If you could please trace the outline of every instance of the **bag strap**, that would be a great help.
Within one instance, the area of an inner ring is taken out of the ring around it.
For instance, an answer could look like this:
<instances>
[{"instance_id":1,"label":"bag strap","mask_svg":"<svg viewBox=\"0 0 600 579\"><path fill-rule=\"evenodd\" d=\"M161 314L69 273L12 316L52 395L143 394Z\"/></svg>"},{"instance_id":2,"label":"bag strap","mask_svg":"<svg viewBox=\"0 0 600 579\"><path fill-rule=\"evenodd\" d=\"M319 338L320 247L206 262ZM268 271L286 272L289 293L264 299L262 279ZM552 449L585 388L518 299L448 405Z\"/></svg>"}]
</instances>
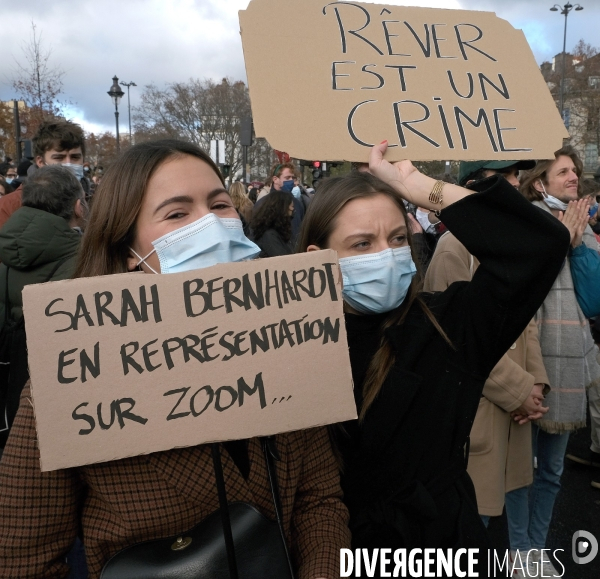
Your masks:
<instances>
[{"instance_id":1,"label":"bag strap","mask_svg":"<svg viewBox=\"0 0 600 579\"><path fill-rule=\"evenodd\" d=\"M6 327L8 320L11 307L8 291L9 290L8 277L10 267L6 266L5 290L5 302L4 323L4 327Z\"/></svg>"},{"instance_id":2,"label":"bag strap","mask_svg":"<svg viewBox=\"0 0 600 579\"><path fill-rule=\"evenodd\" d=\"M291 578L294 579L294 573L290 555L285 537L282 514L282 509L276 471L273 460L281 460L276 445L274 436L270 436L261 438L261 444L263 448L272 495L276 517L289 568Z\"/></svg>"},{"instance_id":3,"label":"bag strap","mask_svg":"<svg viewBox=\"0 0 600 579\"><path fill-rule=\"evenodd\" d=\"M215 472L222 524L226 547L229 569L230 579L239 579L236 559L228 507L225 484L223 475L220 451L219 443L212 443L211 446L212 459Z\"/></svg>"},{"instance_id":4,"label":"bag strap","mask_svg":"<svg viewBox=\"0 0 600 579\"><path fill-rule=\"evenodd\" d=\"M211 443L211 449L212 459L215 472L221 517L227 553L230 579L239 579L232 532L221 460L219 443ZM268 476L273 500L276 518L289 568L291 579L294 579L293 567L285 536L283 525L282 509L276 472L273 460L280 460L276 445L274 436L260 438L262 448L265 458Z\"/></svg>"}]
</instances>

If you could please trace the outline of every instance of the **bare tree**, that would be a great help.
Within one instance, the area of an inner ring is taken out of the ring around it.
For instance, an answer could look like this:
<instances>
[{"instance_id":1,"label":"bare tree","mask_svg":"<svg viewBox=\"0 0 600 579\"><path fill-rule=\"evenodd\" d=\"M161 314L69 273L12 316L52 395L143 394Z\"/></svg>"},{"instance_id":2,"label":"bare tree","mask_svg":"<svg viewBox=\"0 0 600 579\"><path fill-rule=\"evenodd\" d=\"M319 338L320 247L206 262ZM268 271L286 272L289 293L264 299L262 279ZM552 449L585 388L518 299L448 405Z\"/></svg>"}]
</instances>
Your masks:
<instances>
[{"instance_id":1,"label":"bare tree","mask_svg":"<svg viewBox=\"0 0 600 579\"><path fill-rule=\"evenodd\" d=\"M273 150L266 139L262 138L254 139L254 144L249 149L248 161L252 170L248 180L254 180L263 181L270 176L269 173L276 158Z\"/></svg>"},{"instance_id":2,"label":"bare tree","mask_svg":"<svg viewBox=\"0 0 600 579\"><path fill-rule=\"evenodd\" d=\"M600 55L598 49L581 39L574 48L571 66L566 69L567 80L565 88L565 104L569 111L571 142L580 152L588 169L595 170L598 164L598 152L600 148Z\"/></svg>"},{"instance_id":3,"label":"bare tree","mask_svg":"<svg viewBox=\"0 0 600 579\"><path fill-rule=\"evenodd\" d=\"M141 106L135 107L133 117L136 134L136 142L147 139L168 137L184 139L192 142L209 151L211 140L225 140L225 163L231 166L231 175L235 174L242 166L242 151L240 143L240 124L242 117L251 116L250 102L247 88L244 82L224 78L217 83L209 79L191 79L186 83L173 83L162 89L152 85L146 86L141 96ZM258 173L269 171L266 168L272 159L272 151L265 140L259 140L249 151L249 163L261 165L254 170Z\"/></svg>"},{"instance_id":4,"label":"bare tree","mask_svg":"<svg viewBox=\"0 0 600 579\"><path fill-rule=\"evenodd\" d=\"M11 83L12 87L26 104L27 108L24 119L21 119L27 130L27 135L33 134L41 122L48 117L52 118L61 116L64 104L57 99L63 90L63 77L65 73L61 68L54 65L51 60L52 52L51 48L46 49L42 42L42 33L38 32L36 24L32 21L31 26L32 31L30 39L22 44L23 62L15 58L16 66Z\"/></svg>"},{"instance_id":5,"label":"bare tree","mask_svg":"<svg viewBox=\"0 0 600 579\"><path fill-rule=\"evenodd\" d=\"M111 131L107 131L97 134L85 132L86 150L86 160L94 167L102 166L105 170L117 157L116 137ZM130 146L128 134L120 136L120 146L122 150Z\"/></svg>"},{"instance_id":6,"label":"bare tree","mask_svg":"<svg viewBox=\"0 0 600 579\"><path fill-rule=\"evenodd\" d=\"M584 41L584 39L580 39L573 49L573 53L574 57L579 58L586 60L595 56L599 53L598 49L592 45Z\"/></svg>"},{"instance_id":7,"label":"bare tree","mask_svg":"<svg viewBox=\"0 0 600 579\"><path fill-rule=\"evenodd\" d=\"M564 74L564 120L570 136L570 144L574 146L584 161L585 171L594 171L598 166L599 160L598 153L600 149L600 54L597 48L581 39L575 46L571 53L566 54ZM562 55L559 55L553 66L550 62L541 64L542 73L555 100L558 104L563 73L562 62Z\"/></svg>"}]
</instances>

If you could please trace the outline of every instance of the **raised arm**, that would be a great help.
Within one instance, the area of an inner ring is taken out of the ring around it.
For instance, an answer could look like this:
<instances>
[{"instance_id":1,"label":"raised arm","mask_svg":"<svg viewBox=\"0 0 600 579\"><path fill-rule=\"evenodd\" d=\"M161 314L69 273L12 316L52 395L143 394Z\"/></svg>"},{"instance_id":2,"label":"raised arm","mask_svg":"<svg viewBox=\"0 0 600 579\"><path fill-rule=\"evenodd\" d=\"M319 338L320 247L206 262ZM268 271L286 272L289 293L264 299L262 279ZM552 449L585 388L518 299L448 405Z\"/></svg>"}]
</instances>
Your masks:
<instances>
[{"instance_id":1,"label":"raised arm","mask_svg":"<svg viewBox=\"0 0 600 579\"><path fill-rule=\"evenodd\" d=\"M431 209L441 209L441 220L471 254L479 260L480 264L471 282L449 287L447 299L452 299L452 306L441 323L457 350L456 356L476 374L486 378L494 366L525 328L547 295L563 264L570 242L569 232L556 218L529 203L500 175L475 183L475 192L450 184L444 184L441 197L432 201L429 197L436 181L417 171L409 161L390 164L382 158L388 144L384 143L372 149L369 168L372 173L395 187L404 197L417 205Z\"/></svg>"},{"instance_id":2,"label":"raised arm","mask_svg":"<svg viewBox=\"0 0 600 579\"><path fill-rule=\"evenodd\" d=\"M437 211L446 208L467 196L471 195L472 191L459 186L448 183L444 183L441 199L441 203L434 202L430 199L436 180L421 173L407 160L402 161L392 164L383 158L388 145L386 140L371 149L369 161L369 171L375 176L395 187L407 201L419 207Z\"/></svg>"},{"instance_id":3,"label":"raised arm","mask_svg":"<svg viewBox=\"0 0 600 579\"><path fill-rule=\"evenodd\" d=\"M556 218L529 203L502 176L495 176L476 184L476 193L457 202L442 211L441 219L448 228L481 263L470 282L457 294L453 313L447 321L449 336L458 343L468 344L461 352L473 370L485 377L525 328L545 299L564 263L570 241L569 232Z\"/></svg>"}]
</instances>

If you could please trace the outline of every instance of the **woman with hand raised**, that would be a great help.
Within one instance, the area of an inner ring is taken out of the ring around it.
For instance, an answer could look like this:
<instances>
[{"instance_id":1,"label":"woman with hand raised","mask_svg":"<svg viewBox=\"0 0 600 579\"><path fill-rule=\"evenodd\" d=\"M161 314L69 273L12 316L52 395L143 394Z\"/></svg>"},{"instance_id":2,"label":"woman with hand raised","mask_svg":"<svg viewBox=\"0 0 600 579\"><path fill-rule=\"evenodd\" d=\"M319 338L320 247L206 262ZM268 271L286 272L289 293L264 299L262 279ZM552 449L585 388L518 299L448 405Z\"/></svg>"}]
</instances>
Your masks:
<instances>
[{"instance_id":1,"label":"woman with hand raised","mask_svg":"<svg viewBox=\"0 0 600 579\"><path fill-rule=\"evenodd\" d=\"M477 182L473 191L424 176L408 160L392 164L383 159L388 145L385 141L371 150L368 171L323 182L305 217L299 243L300 252L329 248L339 252L350 354L359 417L336 432L337 445L343 467L342 486L350 514L354 548L489 548L486 532L477 511L475 492L466 470L469 434L486 377L531 319L556 278L569 246L569 232L561 223L529 204L504 178L496 176ZM411 233L403 201L438 212L443 223L481 263L471 282L454 283L444 292L428 294L421 293L421 278L412 257ZM480 553L481 564L488 554Z\"/></svg>"}]
</instances>

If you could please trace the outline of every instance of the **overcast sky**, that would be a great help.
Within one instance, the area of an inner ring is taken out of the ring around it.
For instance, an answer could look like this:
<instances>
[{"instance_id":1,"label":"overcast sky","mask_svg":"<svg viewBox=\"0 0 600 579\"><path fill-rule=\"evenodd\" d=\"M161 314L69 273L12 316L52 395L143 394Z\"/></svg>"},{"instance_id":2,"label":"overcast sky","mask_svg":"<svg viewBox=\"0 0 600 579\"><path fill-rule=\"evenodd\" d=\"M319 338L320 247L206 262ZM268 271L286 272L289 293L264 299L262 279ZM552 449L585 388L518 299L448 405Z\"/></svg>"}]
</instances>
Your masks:
<instances>
[{"instance_id":1,"label":"overcast sky","mask_svg":"<svg viewBox=\"0 0 600 579\"><path fill-rule=\"evenodd\" d=\"M131 105L136 105L144 85L154 83L161 87L170 82L185 81L192 77L220 79L225 76L246 81L238 20L238 10L247 8L248 0L49 0L31 0L24 2L0 0L2 19L2 60L0 66L0 100L9 100L15 97L10 86L16 59L23 60L21 45L29 38L32 19L42 33L44 46L52 48L52 62L66 71L64 79L64 97L75 104L68 115L91 131L114 130L114 110L107 94L115 74L123 81L137 83L137 88L131 88ZM562 51L564 17L548 9L554 4L546 0L388 0L388 4L485 10L493 11L516 27L523 29L539 64ZM582 0L583 12L572 11L568 19L567 51L581 38L599 47L600 0ZM121 104L121 132L127 131L126 97ZM293 23L286 23L290 31L290 41L301 47L302 39L293 36Z\"/></svg>"}]
</instances>

